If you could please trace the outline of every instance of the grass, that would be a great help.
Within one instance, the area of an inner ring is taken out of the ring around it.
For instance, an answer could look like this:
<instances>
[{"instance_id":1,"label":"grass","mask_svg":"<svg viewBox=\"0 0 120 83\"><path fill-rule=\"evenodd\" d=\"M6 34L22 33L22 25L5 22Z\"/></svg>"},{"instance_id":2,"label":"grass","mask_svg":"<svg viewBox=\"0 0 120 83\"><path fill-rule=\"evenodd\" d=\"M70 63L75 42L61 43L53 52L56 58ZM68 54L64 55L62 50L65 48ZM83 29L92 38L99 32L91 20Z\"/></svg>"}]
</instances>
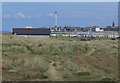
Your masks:
<instances>
[{"instance_id":1,"label":"grass","mask_svg":"<svg viewBox=\"0 0 120 83\"><path fill-rule=\"evenodd\" d=\"M68 37L52 37L45 39L39 39L26 37L22 36L10 35L3 35L2 47L3 67L2 66L3 72L3 80L25 80L44 81L48 81L57 80L56 75L60 75L57 77L65 81L92 81L111 80L118 80L118 76L117 78L118 72L118 58L118 40L114 40L105 38L88 38ZM49 67L52 62L53 64L51 68L53 68L56 72L54 73L50 73L54 71L52 70L51 72ZM50 75L53 74L55 75Z\"/></svg>"}]
</instances>

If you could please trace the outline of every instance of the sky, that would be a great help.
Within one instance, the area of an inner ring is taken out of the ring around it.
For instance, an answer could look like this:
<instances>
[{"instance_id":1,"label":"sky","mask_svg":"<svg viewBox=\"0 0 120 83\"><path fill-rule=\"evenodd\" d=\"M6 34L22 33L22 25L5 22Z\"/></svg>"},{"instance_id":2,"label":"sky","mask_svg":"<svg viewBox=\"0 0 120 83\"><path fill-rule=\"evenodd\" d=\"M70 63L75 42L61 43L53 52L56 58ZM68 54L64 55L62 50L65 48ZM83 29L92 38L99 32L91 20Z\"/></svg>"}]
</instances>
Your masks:
<instances>
[{"instance_id":1,"label":"sky","mask_svg":"<svg viewBox=\"0 0 120 83\"><path fill-rule=\"evenodd\" d=\"M120 1L120 0L2 0L0 1L7 2L116 2Z\"/></svg>"},{"instance_id":2,"label":"sky","mask_svg":"<svg viewBox=\"0 0 120 83\"><path fill-rule=\"evenodd\" d=\"M15 27L19 28L28 26L32 26L33 28L48 27L53 27L55 23L55 21L54 12L57 11L58 13L58 26L77 26L81 27L96 26L104 27L112 25L113 20L117 26L118 22L118 3L116 2L3 2L2 5L2 27L3 31L11 31L13 27L14 29Z\"/></svg>"}]
</instances>

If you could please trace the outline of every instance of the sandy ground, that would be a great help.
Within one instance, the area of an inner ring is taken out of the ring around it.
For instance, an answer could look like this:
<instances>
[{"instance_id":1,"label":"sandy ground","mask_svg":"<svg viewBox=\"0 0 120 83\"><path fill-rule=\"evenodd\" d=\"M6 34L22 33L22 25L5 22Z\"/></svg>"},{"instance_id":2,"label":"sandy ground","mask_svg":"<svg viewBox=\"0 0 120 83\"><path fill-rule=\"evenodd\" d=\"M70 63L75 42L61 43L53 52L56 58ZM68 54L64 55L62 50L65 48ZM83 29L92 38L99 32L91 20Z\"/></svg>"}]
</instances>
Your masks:
<instances>
[{"instance_id":1,"label":"sandy ground","mask_svg":"<svg viewBox=\"0 0 120 83\"><path fill-rule=\"evenodd\" d=\"M24 36L27 37L38 38L49 38L49 36L43 35L30 35L28 36Z\"/></svg>"},{"instance_id":2,"label":"sandy ground","mask_svg":"<svg viewBox=\"0 0 120 83\"><path fill-rule=\"evenodd\" d=\"M49 70L51 77L50 75L50 80L55 81L62 81L63 79L58 72L54 66L54 62L52 62L52 64L51 62L49 66Z\"/></svg>"}]
</instances>

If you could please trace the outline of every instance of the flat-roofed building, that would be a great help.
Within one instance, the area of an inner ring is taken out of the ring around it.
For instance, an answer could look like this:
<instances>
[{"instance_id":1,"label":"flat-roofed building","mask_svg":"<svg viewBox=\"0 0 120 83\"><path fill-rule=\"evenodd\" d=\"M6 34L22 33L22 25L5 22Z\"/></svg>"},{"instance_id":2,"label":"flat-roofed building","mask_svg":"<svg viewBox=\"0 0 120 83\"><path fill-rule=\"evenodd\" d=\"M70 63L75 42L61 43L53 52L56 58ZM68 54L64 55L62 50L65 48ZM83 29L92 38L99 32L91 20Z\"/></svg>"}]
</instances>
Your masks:
<instances>
[{"instance_id":1,"label":"flat-roofed building","mask_svg":"<svg viewBox=\"0 0 120 83\"><path fill-rule=\"evenodd\" d=\"M41 37L39 36L43 37L41 36L45 37L49 37L51 33L51 32L50 28L14 28L13 27L12 34L19 35L23 35L32 36L36 37L34 36Z\"/></svg>"},{"instance_id":2,"label":"flat-roofed building","mask_svg":"<svg viewBox=\"0 0 120 83\"><path fill-rule=\"evenodd\" d=\"M13 32L11 33L18 35L50 35L51 32L49 28L13 28Z\"/></svg>"}]
</instances>

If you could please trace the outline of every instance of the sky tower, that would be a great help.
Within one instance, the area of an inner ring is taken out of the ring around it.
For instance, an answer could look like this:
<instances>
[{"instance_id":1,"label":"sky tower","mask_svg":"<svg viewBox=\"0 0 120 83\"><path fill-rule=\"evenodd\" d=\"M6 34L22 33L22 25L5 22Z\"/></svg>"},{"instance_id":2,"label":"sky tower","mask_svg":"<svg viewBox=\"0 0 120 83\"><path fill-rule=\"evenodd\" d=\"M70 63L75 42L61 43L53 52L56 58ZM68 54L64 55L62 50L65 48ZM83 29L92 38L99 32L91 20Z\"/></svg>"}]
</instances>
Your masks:
<instances>
[{"instance_id":1,"label":"sky tower","mask_svg":"<svg viewBox=\"0 0 120 83\"><path fill-rule=\"evenodd\" d=\"M55 27L57 27L57 11L55 11Z\"/></svg>"}]
</instances>

